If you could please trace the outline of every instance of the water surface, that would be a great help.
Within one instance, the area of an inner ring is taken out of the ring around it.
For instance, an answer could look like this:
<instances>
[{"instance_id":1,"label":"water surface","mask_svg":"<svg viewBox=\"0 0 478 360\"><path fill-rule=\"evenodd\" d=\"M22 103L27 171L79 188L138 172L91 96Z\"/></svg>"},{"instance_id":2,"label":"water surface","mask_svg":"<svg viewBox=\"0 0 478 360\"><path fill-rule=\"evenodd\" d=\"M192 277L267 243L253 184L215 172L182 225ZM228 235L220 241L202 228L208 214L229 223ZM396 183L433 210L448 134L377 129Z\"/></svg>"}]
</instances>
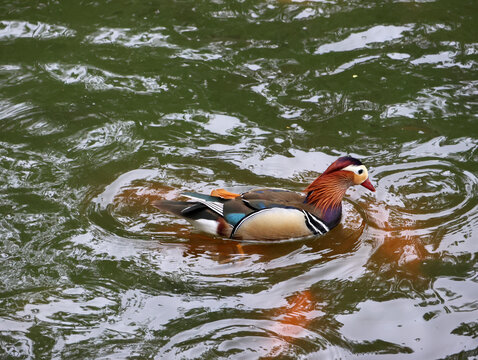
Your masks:
<instances>
[{"instance_id":1,"label":"water surface","mask_svg":"<svg viewBox=\"0 0 478 360\"><path fill-rule=\"evenodd\" d=\"M0 8L0 357L11 359L122 359L213 358L248 359L266 357L314 359L365 358L456 359L477 356L478 151L477 6L475 1L292 1L46 2L33 4L5 0ZM150 201L159 198L177 199L182 191L208 192L217 187L269 186L301 191L336 158L349 153L366 163L377 192L349 189L342 224L322 238L272 243L243 243L197 234L186 222L155 210Z\"/></svg>"}]
</instances>

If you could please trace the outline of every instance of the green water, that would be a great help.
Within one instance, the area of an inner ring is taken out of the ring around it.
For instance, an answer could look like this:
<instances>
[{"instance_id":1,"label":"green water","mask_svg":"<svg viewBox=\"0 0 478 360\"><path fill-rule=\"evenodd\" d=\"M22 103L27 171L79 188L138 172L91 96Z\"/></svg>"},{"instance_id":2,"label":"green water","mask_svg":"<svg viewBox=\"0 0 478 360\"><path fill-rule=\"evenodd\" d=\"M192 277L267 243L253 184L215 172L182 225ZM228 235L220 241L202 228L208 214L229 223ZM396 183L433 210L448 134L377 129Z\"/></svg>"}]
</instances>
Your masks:
<instances>
[{"instance_id":1,"label":"green water","mask_svg":"<svg viewBox=\"0 0 478 360\"><path fill-rule=\"evenodd\" d=\"M478 220L478 57L478 3L474 1L210 1L22 2L5 0L0 6L0 359L251 359L263 357L314 359L409 359L464 358L478 355L478 286L477 282ZM184 221L159 212L149 205L154 198L177 198L182 190L208 192L217 187L269 186L301 191L337 157L348 153L362 159L378 192L350 188L341 225L322 238L271 244L242 243L199 235Z\"/></svg>"}]
</instances>

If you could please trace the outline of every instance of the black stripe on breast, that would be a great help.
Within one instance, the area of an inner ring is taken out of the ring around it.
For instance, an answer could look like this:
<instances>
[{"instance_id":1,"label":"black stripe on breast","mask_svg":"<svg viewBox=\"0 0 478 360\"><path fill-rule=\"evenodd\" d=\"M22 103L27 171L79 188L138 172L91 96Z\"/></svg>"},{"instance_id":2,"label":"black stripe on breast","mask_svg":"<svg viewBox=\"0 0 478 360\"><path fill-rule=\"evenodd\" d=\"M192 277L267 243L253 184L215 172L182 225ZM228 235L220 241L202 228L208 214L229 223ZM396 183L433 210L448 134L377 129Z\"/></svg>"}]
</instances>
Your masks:
<instances>
[{"instance_id":1,"label":"black stripe on breast","mask_svg":"<svg viewBox=\"0 0 478 360\"><path fill-rule=\"evenodd\" d=\"M304 210L301 212L303 212L305 219L306 224L309 229L314 233L314 235L318 234L322 235L329 231L329 229L325 224L325 223L315 216Z\"/></svg>"}]
</instances>

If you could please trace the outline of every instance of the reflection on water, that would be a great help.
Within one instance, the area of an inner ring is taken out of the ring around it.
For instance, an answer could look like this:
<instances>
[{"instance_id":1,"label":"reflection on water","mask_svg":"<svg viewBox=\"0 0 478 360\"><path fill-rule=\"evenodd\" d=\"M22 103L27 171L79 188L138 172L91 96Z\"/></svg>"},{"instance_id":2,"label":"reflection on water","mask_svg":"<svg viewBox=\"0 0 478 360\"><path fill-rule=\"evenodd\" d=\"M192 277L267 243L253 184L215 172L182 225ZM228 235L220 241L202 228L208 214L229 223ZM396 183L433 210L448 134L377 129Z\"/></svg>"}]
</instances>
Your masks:
<instances>
[{"instance_id":1,"label":"reflection on water","mask_svg":"<svg viewBox=\"0 0 478 360\"><path fill-rule=\"evenodd\" d=\"M469 0L451 4L440 2L273 1L168 3L119 2L114 11L104 2L30 5L7 1L0 5L0 212L0 358L123 358L138 359L191 358L383 358L392 355L407 358L471 357L478 355L476 262L478 218L478 129L476 125L476 4ZM302 191L333 159L349 153L366 163L378 192L370 194L360 189L349 189L341 224L324 237L280 242L241 242L196 233L187 222L157 211L150 203L158 198L177 199L183 191L208 192L215 188L266 186Z\"/></svg>"}]
</instances>

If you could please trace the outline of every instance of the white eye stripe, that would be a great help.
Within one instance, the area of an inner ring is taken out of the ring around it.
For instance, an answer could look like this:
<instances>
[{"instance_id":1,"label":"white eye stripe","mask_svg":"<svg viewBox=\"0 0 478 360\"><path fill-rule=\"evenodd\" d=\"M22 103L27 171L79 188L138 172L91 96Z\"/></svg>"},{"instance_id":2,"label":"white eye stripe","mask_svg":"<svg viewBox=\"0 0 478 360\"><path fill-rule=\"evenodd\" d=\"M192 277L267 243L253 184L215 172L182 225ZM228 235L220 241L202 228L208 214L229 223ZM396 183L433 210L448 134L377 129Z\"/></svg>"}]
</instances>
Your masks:
<instances>
[{"instance_id":1,"label":"white eye stripe","mask_svg":"<svg viewBox=\"0 0 478 360\"><path fill-rule=\"evenodd\" d=\"M341 170L350 171L358 175L360 175L367 174L367 170L365 166L363 165L349 165Z\"/></svg>"}]
</instances>

